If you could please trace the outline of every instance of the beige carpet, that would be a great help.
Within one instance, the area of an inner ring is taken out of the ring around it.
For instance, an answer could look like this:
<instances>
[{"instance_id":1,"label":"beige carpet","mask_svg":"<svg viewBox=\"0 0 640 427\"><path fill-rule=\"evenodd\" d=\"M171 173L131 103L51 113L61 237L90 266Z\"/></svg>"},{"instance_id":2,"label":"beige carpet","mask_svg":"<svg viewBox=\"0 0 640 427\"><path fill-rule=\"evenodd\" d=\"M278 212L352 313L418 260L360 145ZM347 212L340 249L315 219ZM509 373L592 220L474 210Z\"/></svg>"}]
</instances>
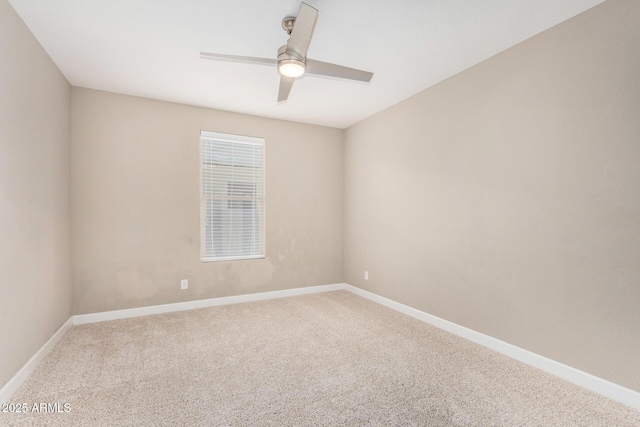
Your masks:
<instances>
[{"instance_id":1,"label":"beige carpet","mask_svg":"<svg viewBox=\"0 0 640 427\"><path fill-rule=\"evenodd\" d=\"M344 291L135 318L73 327L13 397L14 403L55 403L71 405L69 413L0 414L0 425L95 426L332 426L336 425L411 426L640 426L640 413L518 362Z\"/></svg>"}]
</instances>

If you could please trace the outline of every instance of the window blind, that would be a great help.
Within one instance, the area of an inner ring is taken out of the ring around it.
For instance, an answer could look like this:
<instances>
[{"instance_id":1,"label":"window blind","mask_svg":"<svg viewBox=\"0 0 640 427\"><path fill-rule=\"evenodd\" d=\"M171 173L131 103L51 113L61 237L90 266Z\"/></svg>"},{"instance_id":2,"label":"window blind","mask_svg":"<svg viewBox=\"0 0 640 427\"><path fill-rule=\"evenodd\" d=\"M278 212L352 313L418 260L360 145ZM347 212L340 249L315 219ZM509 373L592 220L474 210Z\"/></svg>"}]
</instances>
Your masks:
<instances>
[{"instance_id":1,"label":"window blind","mask_svg":"<svg viewBox=\"0 0 640 427\"><path fill-rule=\"evenodd\" d=\"M202 131L200 136L201 158L201 240L202 261L208 261L259 258L264 257L264 139Z\"/></svg>"}]
</instances>

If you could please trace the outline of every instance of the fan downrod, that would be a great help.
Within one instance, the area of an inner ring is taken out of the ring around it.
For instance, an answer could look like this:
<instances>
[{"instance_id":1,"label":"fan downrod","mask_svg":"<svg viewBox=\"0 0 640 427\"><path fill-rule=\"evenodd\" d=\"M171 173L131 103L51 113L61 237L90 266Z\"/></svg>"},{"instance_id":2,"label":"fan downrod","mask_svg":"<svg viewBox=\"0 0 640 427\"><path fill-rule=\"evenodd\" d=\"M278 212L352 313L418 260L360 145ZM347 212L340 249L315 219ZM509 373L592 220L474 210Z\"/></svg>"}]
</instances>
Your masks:
<instances>
[{"instance_id":1,"label":"fan downrod","mask_svg":"<svg viewBox=\"0 0 640 427\"><path fill-rule=\"evenodd\" d=\"M288 35L291 35L292 29L293 31L294 24L296 20L296 17L285 17L282 21L282 28L286 31Z\"/></svg>"}]
</instances>

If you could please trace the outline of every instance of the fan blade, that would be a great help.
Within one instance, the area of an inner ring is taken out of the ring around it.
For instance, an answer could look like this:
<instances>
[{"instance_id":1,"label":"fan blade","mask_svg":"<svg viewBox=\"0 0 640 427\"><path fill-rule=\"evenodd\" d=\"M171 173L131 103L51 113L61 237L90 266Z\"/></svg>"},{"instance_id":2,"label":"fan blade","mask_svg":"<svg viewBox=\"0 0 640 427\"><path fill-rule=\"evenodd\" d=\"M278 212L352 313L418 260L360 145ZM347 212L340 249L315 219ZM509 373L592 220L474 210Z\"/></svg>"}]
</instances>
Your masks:
<instances>
[{"instance_id":1,"label":"fan blade","mask_svg":"<svg viewBox=\"0 0 640 427\"><path fill-rule=\"evenodd\" d=\"M287 47L286 51L290 53L294 52L302 59L306 58L307 53L314 29L317 18L318 10L310 6L302 2L289 39L287 43Z\"/></svg>"},{"instance_id":2,"label":"fan blade","mask_svg":"<svg viewBox=\"0 0 640 427\"><path fill-rule=\"evenodd\" d=\"M306 60L306 73L311 74L321 75L366 82L370 82L373 75L373 73L347 67L335 64L309 59Z\"/></svg>"},{"instance_id":3,"label":"fan blade","mask_svg":"<svg viewBox=\"0 0 640 427\"><path fill-rule=\"evenodd\" d=\"M200 57L204 59L219 60L231 62L250 63L254 64L267 65L276 65L278 60L267 58L252 57L220 54L214 53L200 52Z\"/></svg>"},{"instance_id":4,"label":"fan blade","mask_svg":"<svg viewBox=\"0 0 640 427\"><path fill-rule=\"evenodd\" d=\"M287 100L288 96L295 81L295 78L280 76L280 82L278 96L278 102L282 102Z\"/></svg>"}]
</instances>

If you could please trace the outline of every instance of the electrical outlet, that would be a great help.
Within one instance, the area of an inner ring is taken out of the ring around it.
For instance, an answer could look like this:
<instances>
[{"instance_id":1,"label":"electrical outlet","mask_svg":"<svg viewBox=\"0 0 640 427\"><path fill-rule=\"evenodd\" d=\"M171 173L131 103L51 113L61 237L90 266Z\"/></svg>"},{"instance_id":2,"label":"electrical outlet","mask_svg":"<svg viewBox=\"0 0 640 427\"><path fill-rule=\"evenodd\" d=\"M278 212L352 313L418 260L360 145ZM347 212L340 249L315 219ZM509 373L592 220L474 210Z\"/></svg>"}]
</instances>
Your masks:
<instances>
[{"instance_id":1,"label":"electrical outlet","mask_svg":"<svg viewBox=\"0 0 640 427\"><path fill-rule=\"evenodd\" d=\"M364 279L367 280L368 280L369 276L369 275L368 271L364 271Z\"/></svg>"},{"instance_id":2,"label":"electrical outlet","mask_svg":"<svg viewBox=\"0 0 640 427\"><path fill-rule=\"evenodd\" d=\"M181 290L185 290L188 289L188 279L182 279L180 283L181 289Z\"/></svg>"}]
</instances>

